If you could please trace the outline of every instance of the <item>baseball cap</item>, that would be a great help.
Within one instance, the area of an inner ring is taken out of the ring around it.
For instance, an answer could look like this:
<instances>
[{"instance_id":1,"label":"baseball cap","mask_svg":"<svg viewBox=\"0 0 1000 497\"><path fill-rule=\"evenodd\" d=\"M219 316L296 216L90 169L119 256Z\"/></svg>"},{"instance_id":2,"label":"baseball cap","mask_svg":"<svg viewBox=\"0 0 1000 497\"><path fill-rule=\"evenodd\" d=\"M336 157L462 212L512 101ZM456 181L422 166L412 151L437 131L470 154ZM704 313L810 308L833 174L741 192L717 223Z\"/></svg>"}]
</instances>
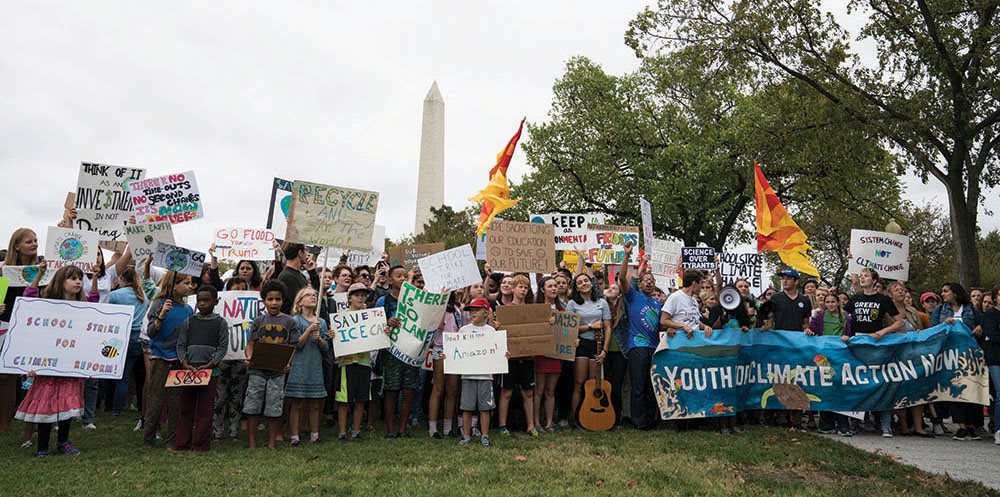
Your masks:
<instances>
[{"instance_id":1,"label":"baseball cap","mask_svg":"<svg viewBox=\"0 0 1000 497\"><path fill-rule=\"evenodd\" d=\"M921 304L925 302L925 301L929 299L933 299L936 301L940 301L940 299L935 292L924 292L920 297L920 302Z\"/></svg>"},{"instance_id":2,"label":"baseball cap","mask_svg":"<svg viewBox=\"0 0 1000 497\"><path fill-rule=\"evenodd\" d=\"M779 273L780 276L788 276L796 279L800 279L800 272L792 268L786 268Z\"/></svg>"},{"instance_id":3,"label":"baseball cap","mask_svg":"<svg viewBox=\"0 0 1000 497\"><path fill-rule=\"evenodd\" d=\"M491 307L488 300L482 297L480 297L472 300L466 307L469 308L478 308L491 309Z\"/></svg>"},{"instance_id":4,"label":"baseball cap","mask_svg":"<svg viewBox=\"0 0 1000 497\"><path fill-rule=\"evenodd\" d=\"M371 290L363 283L354 283L349 287L348 292L349 295L355 292L360 291L370 292Z\"/></svg>"}]
</instances>

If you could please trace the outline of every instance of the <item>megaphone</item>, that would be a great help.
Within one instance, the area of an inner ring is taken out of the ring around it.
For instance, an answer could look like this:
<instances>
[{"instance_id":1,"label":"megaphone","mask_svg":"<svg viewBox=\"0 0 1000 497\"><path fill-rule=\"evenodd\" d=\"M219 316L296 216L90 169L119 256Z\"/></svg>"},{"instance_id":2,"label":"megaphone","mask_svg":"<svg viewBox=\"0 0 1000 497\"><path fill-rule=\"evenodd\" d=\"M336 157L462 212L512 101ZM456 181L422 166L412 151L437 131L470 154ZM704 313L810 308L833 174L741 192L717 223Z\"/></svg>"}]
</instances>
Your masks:
<instances>
[{"instance_id":1,"label":"megaphone","mask_svg":"<svg viewBox=\"0 0 1000 497\"><path fill-rule=\"evenodd\" d=\"M740 293L735 286L730 285L725 287L720 291L718 300L721 306L726 310L731 311L735 309L740 305L742 298Z\"/></svg>"}]
</instances>

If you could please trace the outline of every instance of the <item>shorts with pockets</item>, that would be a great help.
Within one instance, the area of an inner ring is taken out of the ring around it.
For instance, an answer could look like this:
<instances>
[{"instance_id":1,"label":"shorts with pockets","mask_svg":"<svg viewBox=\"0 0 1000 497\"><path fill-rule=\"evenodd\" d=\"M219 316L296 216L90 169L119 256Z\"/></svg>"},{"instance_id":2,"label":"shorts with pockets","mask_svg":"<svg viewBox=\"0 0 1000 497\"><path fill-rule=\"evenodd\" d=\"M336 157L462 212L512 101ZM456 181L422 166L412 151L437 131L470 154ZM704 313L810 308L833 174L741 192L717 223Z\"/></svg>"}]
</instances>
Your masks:
<instances>
[{"instance_id":1,"label":"shorts with pockets","mask_svg":"<svg viewBox=\"0 0 1000 497\"><path fill-rule=\"evenodd\" d=\"M269 418L281 417L283 409L285 374L269 377L253 374L248 375L247 391L243 406L242 412L249 416L263 416Z\"/></svg>"},{"instance_id":2,"label":"shorts with pockets","mask_svg":"<svg viewBox=\"0 0 1000 497\"><path fill-rule=\"evenodd\" d=\"M500 384L502 389L512 389L516 386L520 386L522 390L534 388L535 384L535 367L533 358L525 359L508 359L508 373L500 375Z\"/></svg>"},{"instance_id":3,"label":"shorts with pockets","mask_svg":"<svg viewBox=\"0 0 1000 497\"><path fill-rule=\"evenodd\" d=\"M335 395L336 402L363 402L371 400L371 367L360 364L348 364L339 367L338 375L340 378L340 386Z\"/></svg>"},{"instance_id":4,"label":"shorts with pockets","mask_svg":"<svg viewBox=\"0 0 1000 497\"><path fill-rule=\"evenodd\" d=\"M383 365L383 390L396 391L403 389L416 389L420 387L419 368L405 363L398 359L387 351L382 351L386 354Z\"/></svg>"},{"instance_id":5,"label":"shorts with pockets","mask_svg":"<svg viewBox=\"0 0 1000 497\"><path fill-rule=\"evenodd\" d=\"M587 339L579 339L579 342L576 348L575 356L577 359L582 358L595 359L597 352L597 345L595 340Z\"/></svg>"},{"instance_id":6,"label":"shorts with pockets","mask_svg":"<svg viewBox=\"0 0 1000 497\"><path fill-rule=\"evenodd\" d=\"M461 386L460 411L490 411L494 409L495 405L492 380L461 379Z\"/></svg>"}]
</instances>

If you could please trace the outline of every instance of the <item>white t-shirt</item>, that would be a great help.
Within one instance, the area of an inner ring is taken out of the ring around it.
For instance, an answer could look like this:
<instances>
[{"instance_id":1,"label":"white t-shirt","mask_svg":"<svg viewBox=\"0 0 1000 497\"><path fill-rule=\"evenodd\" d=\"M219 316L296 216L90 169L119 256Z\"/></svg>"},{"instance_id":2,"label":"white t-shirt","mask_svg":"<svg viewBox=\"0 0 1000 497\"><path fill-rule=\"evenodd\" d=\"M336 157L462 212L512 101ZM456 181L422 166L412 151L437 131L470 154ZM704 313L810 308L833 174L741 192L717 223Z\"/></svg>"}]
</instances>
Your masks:
<instances>
[{"instance_id":1,"label":"white t-shirt","mask_svg":"<svg viewBox=\"0 0 1000 497\"><path fill-rule=\"evenodd\" d=\"M699 307L697 303L693 297L680 290L678 290L669 295L662 309L662 312L670 314L672 320L695 329L700 329L700 319L701 315Z\"/></svg>"},{"instance_id":2,"label":"white t-shirt","mask_svg":"<svg viewBox=\"0 0 1000 497\"><path fill-rule=\"evenodd\" d=\"M495 333L496 329L489 325L477 326L470 323L463 326L457 331L460 333L466 332L491 333ZM492 380L493 376L490 374L470 374L468 375L461 375L461 379L480 380Z\"/></svg>"}]
</instances>

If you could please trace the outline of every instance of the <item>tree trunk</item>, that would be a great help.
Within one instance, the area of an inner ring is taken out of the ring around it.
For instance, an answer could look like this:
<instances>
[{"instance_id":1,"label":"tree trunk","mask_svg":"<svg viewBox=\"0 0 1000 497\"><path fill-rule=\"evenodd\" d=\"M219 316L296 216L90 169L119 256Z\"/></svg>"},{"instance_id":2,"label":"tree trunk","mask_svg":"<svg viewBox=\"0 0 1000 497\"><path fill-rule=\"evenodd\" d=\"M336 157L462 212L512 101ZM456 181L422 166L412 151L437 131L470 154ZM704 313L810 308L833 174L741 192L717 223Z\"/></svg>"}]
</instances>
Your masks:
<instances>
[{"instance_id":1,"label":"tree trunk","mask_svg":"<svg viewBox=\"0 0 1000 497\"><path fill-rule=\"evenodd\" d=\"M970 209L963 194L961 177L957 182L953 181L947 184L950 212L950 221L953 238L956 245L956 274L958 282L967 289L980 285L980 272L976 228L976 212L974 208Z\"/></svg>"}]
</instances>

